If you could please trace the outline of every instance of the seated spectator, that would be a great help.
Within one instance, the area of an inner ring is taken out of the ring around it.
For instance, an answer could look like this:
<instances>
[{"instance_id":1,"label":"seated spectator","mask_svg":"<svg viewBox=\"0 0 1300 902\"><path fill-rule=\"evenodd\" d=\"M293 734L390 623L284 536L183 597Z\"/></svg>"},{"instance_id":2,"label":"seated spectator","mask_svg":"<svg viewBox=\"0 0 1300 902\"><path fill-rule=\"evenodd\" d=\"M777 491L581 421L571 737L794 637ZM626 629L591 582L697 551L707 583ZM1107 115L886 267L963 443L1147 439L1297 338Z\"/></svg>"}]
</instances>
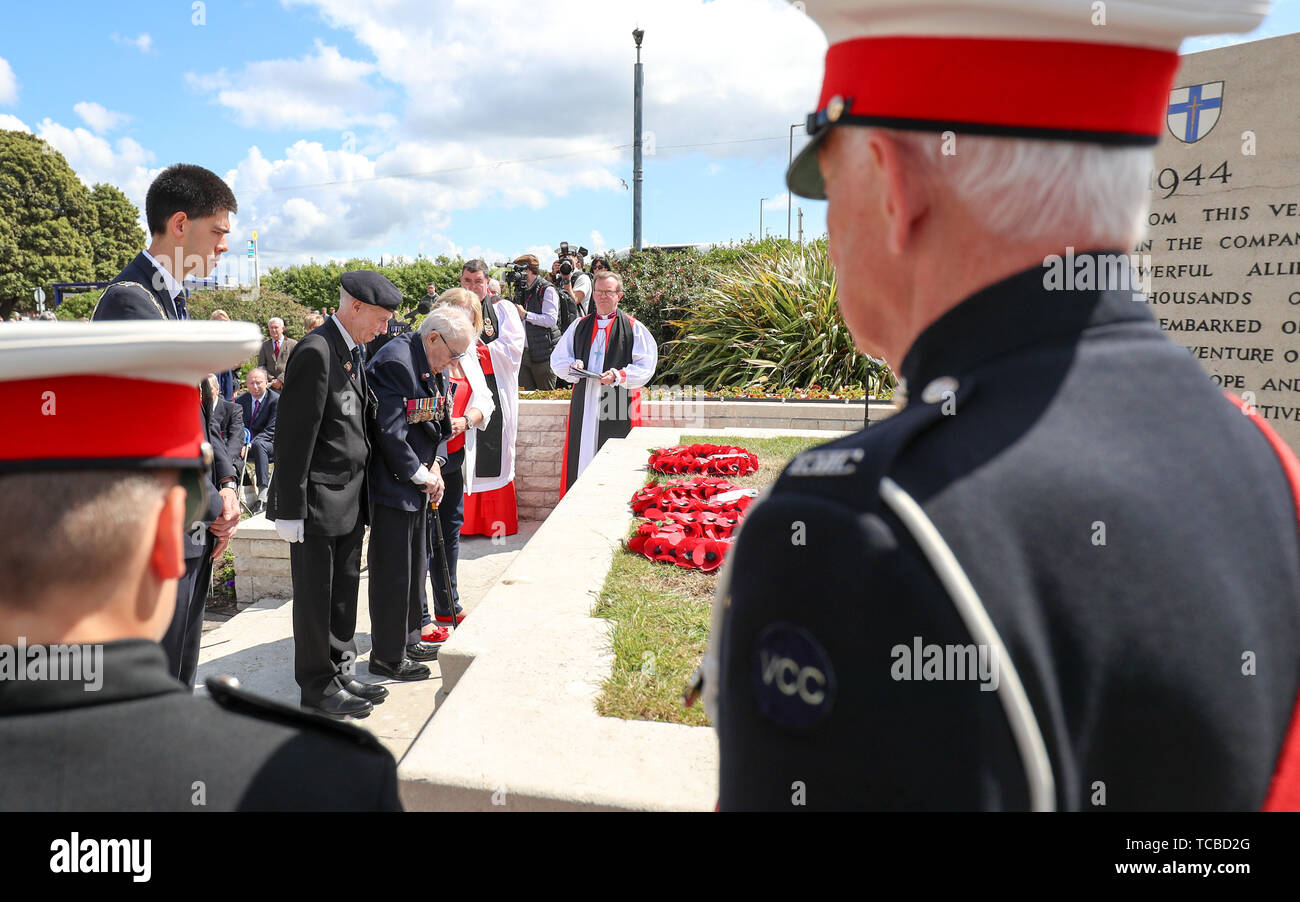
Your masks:
<instances>
[{"instance_id":1,"label":"seated spectator","mask_svg":"<svg viewBox=\"0 0 1300 902\"><path fill-rule=\"evenodd\" d=\"M227 448L231 461L239 461L243 454L244 415L240 405L221 397L219 375L209 373L208 380L213 389L215 401L212 418L220 435Z\"/></svg>"},{"instance_id":2,"label":"seated spectator","mask_svg":"<svg viewBox=\"0 0 1300 902\"><path fill-rule=\"evenodd\" d=\"M237 402L242 408L245 421L252 437L251 444L247 452L251 456L255 466L257 498L252 508L253 513L259 513L265 506L269 482L269 463L274 460L274 442L279 396L277 392L268 388L268 375L265 369L258 367L250 371L247 378L248 391L238 397Z\"/></svg>"}]
</instances>

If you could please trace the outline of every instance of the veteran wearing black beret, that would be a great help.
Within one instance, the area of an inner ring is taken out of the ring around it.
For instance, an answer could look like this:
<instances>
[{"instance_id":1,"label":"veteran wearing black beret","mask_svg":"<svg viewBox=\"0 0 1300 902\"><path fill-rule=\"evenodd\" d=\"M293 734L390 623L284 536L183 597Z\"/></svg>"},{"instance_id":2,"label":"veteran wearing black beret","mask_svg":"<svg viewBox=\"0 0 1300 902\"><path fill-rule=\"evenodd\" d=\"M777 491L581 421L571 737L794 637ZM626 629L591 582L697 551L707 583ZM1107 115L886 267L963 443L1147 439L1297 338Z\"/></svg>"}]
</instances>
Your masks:
<instances>
[{"instance_id":1,"label":"veteran wearing black beret","mask_svg":"<svg viewBox=\"0 0 1300 902\"><path fill-rule=\"evenodd\" d=\"M399 289L380 273L362 270L342 274L338 312L298 343L288 361L275 442L275 468L266 515L289 544L294 600L295 673L304 707L334 716L365 717L388 693L382 686L360 682L352 675L357 652L354 637L362 544L369 517L366 479L371 448L367 432L377 408L366 381L360 347L383 331L402 298Z\"/></svg>"}]
</instances>

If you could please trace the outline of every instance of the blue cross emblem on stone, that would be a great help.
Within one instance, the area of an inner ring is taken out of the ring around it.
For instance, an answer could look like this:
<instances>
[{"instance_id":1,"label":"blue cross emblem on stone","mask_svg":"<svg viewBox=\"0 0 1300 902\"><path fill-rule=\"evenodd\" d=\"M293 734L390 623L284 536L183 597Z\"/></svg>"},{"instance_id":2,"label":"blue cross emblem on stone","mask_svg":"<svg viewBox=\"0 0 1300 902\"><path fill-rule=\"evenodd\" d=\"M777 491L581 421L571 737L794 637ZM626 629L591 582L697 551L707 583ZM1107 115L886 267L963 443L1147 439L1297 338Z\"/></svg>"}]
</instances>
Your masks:
<instances>
[{"instance_id":1,"label":"blue cross emblem on stone","mask_svg":"<svg viewBox=\"0 0 1300 902\"><path fill-rule=\"evenodd\" d=\"M1167 120L1171 133L1183 143L1195 143L1208 135L1218 121L1222 107L1223 81L1177 88L1171 91Z\"/></svg>"}]
</instances>

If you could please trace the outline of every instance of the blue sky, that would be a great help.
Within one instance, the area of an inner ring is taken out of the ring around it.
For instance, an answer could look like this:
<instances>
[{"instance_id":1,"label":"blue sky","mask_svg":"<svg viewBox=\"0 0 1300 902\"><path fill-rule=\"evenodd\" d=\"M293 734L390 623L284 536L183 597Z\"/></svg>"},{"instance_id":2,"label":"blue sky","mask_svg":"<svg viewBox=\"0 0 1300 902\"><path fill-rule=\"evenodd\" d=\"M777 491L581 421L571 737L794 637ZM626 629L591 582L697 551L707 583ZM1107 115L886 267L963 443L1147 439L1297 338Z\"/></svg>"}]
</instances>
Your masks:
<instances>
[{"instance_id":1,"label":"blue sky","mask_svg":"<svg viewBox=\"0 0 1300 902\"><path fill-rule=\"evenodd\" d=\"M790 124L801 122L817 96L826 39L810 20L781 0L554 0L281 0L152 0L129 5L54 1L41 4L7 3L0 43L0 128L24 128L59 148L86 183L110 180L141 206L151 176L170 162L202 163L230 180L241 205L224 273L243 262L243 241L258 228L264 266L355 255L483 254L493 263L526 251L543 254L563 239L595 249L626 247L631 241L632 27L644 27L646 157L643 232L646 243L725 242L758 234L761 197L766 232L785 235L787 205L783 180ZM1281 0L1252 38L1300 31L1300 0ZM808 237L825 232L825 204L797 199ZM1220 46L1230 39L1200 38L1184 42L1184 53Z\"/></svg>"}]
</instances>

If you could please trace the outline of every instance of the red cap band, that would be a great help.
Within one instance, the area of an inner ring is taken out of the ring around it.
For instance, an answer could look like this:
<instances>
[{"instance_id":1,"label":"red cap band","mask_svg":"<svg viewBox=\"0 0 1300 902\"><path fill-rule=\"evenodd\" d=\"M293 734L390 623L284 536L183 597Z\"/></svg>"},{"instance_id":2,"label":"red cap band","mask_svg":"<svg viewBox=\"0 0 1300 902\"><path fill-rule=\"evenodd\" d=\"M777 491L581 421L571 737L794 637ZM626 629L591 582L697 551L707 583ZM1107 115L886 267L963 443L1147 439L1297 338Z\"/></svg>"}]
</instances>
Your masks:
<instances>
[{"instance_id":1,"label":"red cap band","mask_svg":"<svg viewBox=\"0 0 1300 902\"><path fill-rule=\"evenodd\" d=\"M5 428L0 431L0 467L22 461L84 461L89 469L97 461L128 463L133 460L193 461L202 458L201 446L204 440L197 387L179 384L109 376L74 375L0 382L0 410L5 411ZM122 417L122 410L140 412L139 416Z\"/></svg>"},{"instance_id":2,"label":"red cap band","mask_svg":"<svg viewBox=\"0 0 1300 902\"><path fill-rule=\"evenodd\" d=\"M906 129L910 120L929 131L940 125L977 133L1051 137L1054 132L1081 137L1088 135L1151 139L1122 142L1153 144L1164 128L1172 83L1179 61L1177 52L1136 46L1081 42L947 37L890 36L858 38L833 45L828 51L819 111L836 95L853 102L846 114L898 121L880 123Z\"/></svg>"}]
</instances>

